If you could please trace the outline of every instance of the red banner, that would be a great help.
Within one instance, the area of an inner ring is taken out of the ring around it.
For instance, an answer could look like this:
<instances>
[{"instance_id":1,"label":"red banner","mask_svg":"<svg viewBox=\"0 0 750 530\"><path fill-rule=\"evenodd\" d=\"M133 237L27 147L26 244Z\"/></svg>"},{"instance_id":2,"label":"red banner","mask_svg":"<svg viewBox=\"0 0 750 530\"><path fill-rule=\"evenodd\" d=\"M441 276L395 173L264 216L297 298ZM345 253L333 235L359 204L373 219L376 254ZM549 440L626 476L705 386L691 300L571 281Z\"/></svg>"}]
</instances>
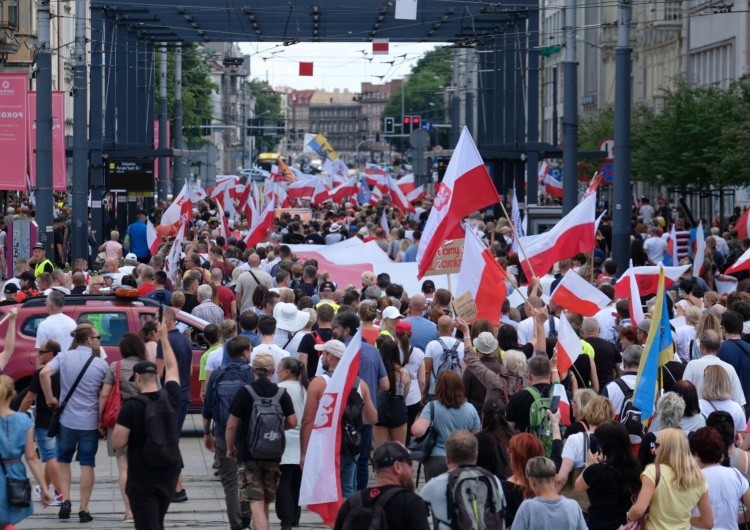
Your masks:
<instances>
[{"instance_id":1,"label":"red banner","mask_svg":"<svg viewBox=\"0 0 750 530\"><path fill-rule=\"evenodd\" d=\"M53 169L53 190L60 191L67 189L67 168L66 164L64 131L65 117L65 93L61 91L52 91L52 147ZM30 91L28 95L28 147L29 173L32 186L36 188L36 92Z\"/></svg>"},{"instance_id":2,"label":"red banner","mask_svg":"<svg viewBox=\"0 0 750 530\"><path fill-rule=\"evenodd\" d=\"M2 73L0 77L0 160L2 160L2 182L4 190L26 190L27 122L27 104L28 76L24 74L10 74Z\"/></svg>"}]
</instances>

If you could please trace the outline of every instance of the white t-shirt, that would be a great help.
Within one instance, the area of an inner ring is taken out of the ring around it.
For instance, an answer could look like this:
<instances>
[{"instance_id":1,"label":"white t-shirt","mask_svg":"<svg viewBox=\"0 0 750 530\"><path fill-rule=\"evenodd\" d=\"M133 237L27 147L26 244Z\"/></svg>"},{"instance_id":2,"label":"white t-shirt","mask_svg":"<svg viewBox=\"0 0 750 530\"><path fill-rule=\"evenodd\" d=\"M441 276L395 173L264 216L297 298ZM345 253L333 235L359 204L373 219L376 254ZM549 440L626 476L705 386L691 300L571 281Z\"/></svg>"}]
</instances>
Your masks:
<instances>
[{"instance_id":1,"label":"white t-shirt","mask_svg":"<svg viewBox=\"0 0 750 530\"><path fill-rule=\"evenodd\" d=\"M55 340L60 346L62 351L67 351L71 349L72 338L71 333L77 326L77 322L65 314L61 313L56 315L50 315L43 320L38 326L37 331L35 347L38 348L47 340Z\"/></svg>"},{"instance_id":2,"label":"white t-shirt","mask_svg":"<svg viewBox=\"0 0 750 530\"><path fill-rule=\"evenodd\" d=\"M649 237L644 243L643 247L649 258L654 264L658 264L662 262L667 245L666 241L659 237Z\"/></svg>"},{"instance_id":3,"label":"white t-shirt","mask_svg":"<svg viewBox=\"0 0 750 530\"><path fill-rule=\"evenodd\" d=\"M566 458L574 462L573 469L581 468L586 466L588 458L588 454L585 454L584 447L584 436L589 436L589 433L580 432L572 435L568 438L563 448L562 454L562 458ZM591 446L589 442L589 452Z\"/></svg>"},{"instance_id":4,"label":"white t-shirt","mask_svg":"<svg viewBox=\"0 0 750 530\"><path fill-rule=\"evenodd\" d=\"M421 399L421 393L419 389L418 378L418 371L424 360L425 354L421 349L414 347L413 348L409 357L409 361L404 367L409 373L411 377L409 392L405 399L405 404L408 406L418 403ZM403 365L404 353L399 347L400 355L400 359Z\"/></svg>"},{"instance_id":5,"label":"white t-shirt","mask_svg":"<svg viewBox=\"0 0 750 530\"><path fill-rule=\"evenodd\" d=\"M682 379L692 382L698 393L699 397L702 397L702 388L705 368L712 365L717 365L723 367L726 371L731 381L733 392L732 400L742 406L746 403L745 395L742 386L735 369L732 365L721 360L715 355L705 355L702 357L689 362L686 366Z\"/></svg>"},{"instance_id":6,"label":"white t-shirt","mask_svg":"<svg viewBox=\"0 0 750 530\"><path fill-rule=\"evenodd\" d=\"M733 468L729 468L719 465L715 465L701 469L708 486L708 491L714 519L714 530L729 530L738 528L737 520L738 508L742 496L749 488L748 480ZM693 509L693 515L700 515L697 507Z\"/></svg>"},{"instance_id":7,"label":"white t-shirt","mask_svg":"<svg viewBox=\"0 0 750 530\"><path fill-rule=\"evenodd\" d=\"M695 340L696 334L696 328L689 325L676 328L676 345L677 353L683 360L688 361L690 358L689 353L690 342Z\"/></svg>"},{"instance_id":8,"label":"white t-shirt","mask_svg":"<svg viewBox=\"0 0 750 530\"><path fill-rule=\"evenodd\" d=\"M430 341L427 345L425 351L425 358L432 358L432 374L428 374L430 378L430 384L429 393L434 395L438 370L444 358L444 347L440 343L441 340L447 349L451 349L458 342L457 353L460 361L463 363L464 353L464 347L463 342L453 337L441 337L437 340Z\"/></svg>"},{"instance_id":9,"label":"white t-shirt","mask_svg":"<svg viewBox=\"0 0 750 530\"><path fill-rule=\"evenodd\" d=\"M302 338L310 332L301 330L293 332L293 336L290 341L288 331L277 328L274 337L274 343L281 348L289 353L292 357L299 358L298 348Z\"/></svg>"},{"instance_id":10,"label":"white t-shirt","mask_svg":"<svg viewBox=\"0 0 750 530\"><path fill-rule=\"evenodd\" d=\"M224 347L222 346L210 352L208 357L206 361L206 366L205 368L207 372L212 372L216 370L222 366L223 357L224 353Z\"/></svg>"},{"instance_id":11,"label":"white t-shirt","mask_svg":"<svg viewBox=\"0 0 750 530\"><path fill-rule=\"evenodd\" d=\"M250 360L251 364L254 359L258 354L265 353L273 356L275 363L275 371L271 379L272 383L278 383L278 375L279 365L282 359L290 356L290 354L275 344L261 344L253 349Z\"/></svg>"},{"instance_id":12,"label":"white t-shirt","mask_svg":"<svg viewBox=\"0 0 750 530\"><path fill-rule=\"evenodd\" d=\"M534 322L533 317L529 317L520 322L517 329L519 346L522 346L530 342L534 336ZM550 329L549 320L548 318L544 325L545 337L549 336ZM555 330L559 332L559 318L554 316Z\"/></svg>"},{"instance_id":13,"label":"white t-shirt","mask_svg":"<svg viewBox=\"0 0 750 530\"><path fill-rule=\"evenodd\" d=\"M616 415L619 415L623 407L625 396L619 386L614 380L605 386L606 394L603 394L612 401ZM628 388L633 389L635 388L637 374L628 373L621 376L622 381L626 384Z\"/></svg>"},{"instance_id":14,"label":"white t-shirt","mask_svg":"<svg viewBox=\"0 0 750 530\"><path fill-rule=\"evenodd\" d=\"M608 305L595 314L594 317L597 321L599 323L600 331L599 337L604 339L609 340L609 331L616 326L616 319L612 314L616 312L616 309L614 305Z\"/></svg>"},{"instance_id":15,"label":"white t-shirt","mask_svg":"<svg viewBox=\"0 0 750 530\"><path fill-rule=\"evenodd\" d=\"M746 428L747 422L745 418L744 409L738 404L736 402L729 399L725 400L717 400L709 401L704 399L700 399L699 402L701 413L708 417L713 411L724 411L729 413L733 417L735 428L735 432L744 432Z\"/></svg>"},{"instance_id":16,"label":"white t-shirt","mask_svg":"<svg viewBox=\"0 0 750 530\"><path fill-rule=\"evenodd\" d=\"M646 225L650 224L654 214L654 208L649 204L644 204L639 208L639 213L643 218L643 223Z\"/></svg>"}]
</instances>

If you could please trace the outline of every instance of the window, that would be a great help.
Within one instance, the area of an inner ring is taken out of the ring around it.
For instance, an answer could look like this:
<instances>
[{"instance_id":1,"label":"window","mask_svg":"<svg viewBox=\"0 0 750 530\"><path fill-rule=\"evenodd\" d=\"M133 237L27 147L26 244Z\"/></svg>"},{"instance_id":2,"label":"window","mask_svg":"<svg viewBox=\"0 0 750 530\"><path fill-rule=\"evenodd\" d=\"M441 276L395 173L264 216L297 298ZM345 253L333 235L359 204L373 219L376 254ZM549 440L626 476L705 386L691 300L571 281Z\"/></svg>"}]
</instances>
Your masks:
<instances>
[{"instance_id":1,"label":"window","mask_svg":"<svg viewBox=\"0 0 750 530\"><path fill-rule=\"evenodd\" d=\"M101 338L100 342L102 346L116 346L124 334L129 331L128 320L126 313L118 312L102 312L98 313L82 313L78 318L79 323L85 320L90 321L95 327Z\"/></svg>"},{"instance_id":2,"label":"window","mask_svg":"<svg viewBox=\"0 0 750 530\"><path fill-rule=\"evenodd\" d=\"M20 328L21 333L28 336L36 337L38 327L42 321L46 319L48 315L45 312L44 314L32 316L26 320Z\"/></svg>"}]
</instances>

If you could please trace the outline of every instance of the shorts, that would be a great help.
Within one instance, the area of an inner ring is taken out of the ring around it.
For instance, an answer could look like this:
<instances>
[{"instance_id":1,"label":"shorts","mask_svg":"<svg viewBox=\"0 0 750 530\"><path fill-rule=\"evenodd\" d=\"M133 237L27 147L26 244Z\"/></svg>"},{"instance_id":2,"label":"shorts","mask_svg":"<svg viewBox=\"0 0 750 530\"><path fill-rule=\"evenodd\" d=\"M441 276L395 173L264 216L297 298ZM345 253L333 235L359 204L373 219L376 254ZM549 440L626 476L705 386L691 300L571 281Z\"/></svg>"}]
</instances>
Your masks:
<instances>
[{"instance_id":1,"label":"shorts","mask_svg":"<svg viewBox=\"0 0 750 530\"><path fill-rule=\"evenodd\" d=\"M80 465L94 467L96 463L96 455L98 448L99 434L98 430L83 430L73 429L60 425L60 429L56 438L57 450L57 459L59 463L70 464L72 461L77 447L80 463Z\"/></svg>"},{"instance_id":2,"label":"shorts","mask_svg":"<svg viewBox=\"0 0 750 530\"><path fill-rule=\"evenodd\" d=\"M267 503L275 502L277 489L280 477L280 462L274 461L253 460L245 462L245 467L244 472L240 471L240 491L243 493L242 498L246 498L250 501L263 501Z\"/></svg>"},{"instance_id":3,"label":"shorts","mask_svg":"<svg viewBox=\"0 0 750 530\"><path fill-rule=\"evenodd\" d=\"M56 439L48 436L48 428L36 427L34 430L35 438L42 463L45 463L50 460L57 458L56 443Z\"/></svg>"},{"instance_id":4,"label":"shorts","mask_svg":"<svg viewBox=\"0 0 750 530\"><path fill-rule=\"evenodd\" d=\"M107 428L107 452L109 457L113 457L124 456L127 454L127 446L118 450L115 450L112 444L112 435L115 428Z\"/></svg>"},{"instance_id":5,"label":"shorts","mask_svg":"<svg viewBox=\"0 0 750 530\"><path fill-rule=\"evenodd\" d=\"M392 395L388 392L379 392L377 395L377 403L378 421L375 426L390 428L397 428L406 424L408 420L408 415L404 397L399 395Z\"/></svg>"}]
</instances>

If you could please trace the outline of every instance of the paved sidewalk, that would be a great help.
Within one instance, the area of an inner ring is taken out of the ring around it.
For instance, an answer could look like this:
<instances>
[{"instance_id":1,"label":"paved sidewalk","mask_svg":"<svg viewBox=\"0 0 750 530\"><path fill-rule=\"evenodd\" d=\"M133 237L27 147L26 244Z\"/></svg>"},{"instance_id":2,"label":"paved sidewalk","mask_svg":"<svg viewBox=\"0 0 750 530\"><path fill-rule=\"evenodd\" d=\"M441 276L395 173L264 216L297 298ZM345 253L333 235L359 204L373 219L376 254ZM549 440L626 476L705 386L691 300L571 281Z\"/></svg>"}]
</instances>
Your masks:
<instances>
[{"instance_id":1,"label":"paved sidewalk","mask_svg":"<svg viewBox=\"0 0 750 530\"><path fill-rule=\"evenodd\" d=\"M199 414L187 416L181 446L184 463L183 478L189 502L171 504L165 520L166 528L194 528L199 527L203 530L229 529L221 484L213 475L213 454L203 448L202 421ZM73 463L73 481L72 494L73 512L69 521L57 520L58 507L42 508L40 503L34 502L35 513L17 526L22 529L133 528L132 522L126 523L121 521L124 511L117 481L117 468L115 459L107 457L106 442L101 440L97 456L96 481L89 510L94 519L91 523L82 524L78 522L78 479L80 475L77 464ZM326 528L316 514L303 510L299 528ZM271 529L279 529L279 522L271 504Z\"/></svg>"}]
</instances>

